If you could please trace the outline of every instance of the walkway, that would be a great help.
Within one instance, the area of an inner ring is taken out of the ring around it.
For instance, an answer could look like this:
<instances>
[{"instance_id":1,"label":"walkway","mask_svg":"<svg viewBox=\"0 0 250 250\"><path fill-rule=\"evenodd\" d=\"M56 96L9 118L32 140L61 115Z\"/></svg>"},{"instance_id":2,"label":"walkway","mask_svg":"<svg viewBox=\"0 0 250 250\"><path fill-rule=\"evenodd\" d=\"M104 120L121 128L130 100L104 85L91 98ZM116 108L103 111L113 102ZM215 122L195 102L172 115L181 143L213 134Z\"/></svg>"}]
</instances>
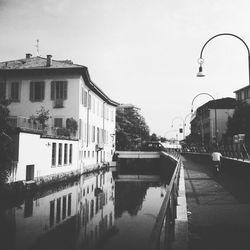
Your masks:
<instances>
[{"instance_id":1,"label":"walkway","mask_svg":"<svg viewBox=\"0 0 250 250\"><path fill-rule=\"evenodd\" d=\"M250 250L250 182L245 177L234 173L235 171L230 170L225 171L221 177L214 178L208 164L193 160L190 156L183 156L187 202L189 230L189 250L245 250Z\"/></svg>"}]
</instances>

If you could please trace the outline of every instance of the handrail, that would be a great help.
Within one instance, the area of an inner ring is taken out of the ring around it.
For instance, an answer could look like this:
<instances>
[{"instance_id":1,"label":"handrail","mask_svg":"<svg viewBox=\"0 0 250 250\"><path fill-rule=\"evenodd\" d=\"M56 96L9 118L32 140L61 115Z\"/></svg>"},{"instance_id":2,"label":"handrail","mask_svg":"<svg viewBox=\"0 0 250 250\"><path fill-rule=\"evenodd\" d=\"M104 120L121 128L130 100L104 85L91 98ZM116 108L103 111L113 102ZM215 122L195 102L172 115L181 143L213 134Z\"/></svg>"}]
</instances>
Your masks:
<instances>
[{"instance_id":1,"label":"handrail","mask_svg":"<svg viewBox=\"0 0 250 250\"><path fill-rule=\"evenodd\" d=\"M176 207L176 196L176 192L175 192L178 187L178 183L177 183L180 171L181 165L181 161L179 155L177 159L176 157L177 163L177 164L174 172L168 187L166 194L159 212L154 225L153 229L151 233L149 245L149 250L154 250L158 249L160 242L159 243L161 232L163 227L164 221L167 215L168 209L170 209L172 213L172 223L173 225L176 213L175 211ZM171 202L175 202L171 208Z\"/></svg>"},{"instance_id":2,"label":"handrail","mask_svg":"<svg viewBox=\"0 0 250 250\"><path fill-rule=\"evenodd\" d=\"M240 146L242 147L236 148L235 148L231 145L226 146L228 147L223 146L219 149L222 154L223 157L228 157L238 159L240 159L244 161L246 160L250 160L250 157L246 148L244 144ZM196 146L193 146L189 147L185 147L182 149L182 153L194 153L211 154L211 153L208 148L204 147L205 146L200 147Z\"/></svg>"}]
</instances>

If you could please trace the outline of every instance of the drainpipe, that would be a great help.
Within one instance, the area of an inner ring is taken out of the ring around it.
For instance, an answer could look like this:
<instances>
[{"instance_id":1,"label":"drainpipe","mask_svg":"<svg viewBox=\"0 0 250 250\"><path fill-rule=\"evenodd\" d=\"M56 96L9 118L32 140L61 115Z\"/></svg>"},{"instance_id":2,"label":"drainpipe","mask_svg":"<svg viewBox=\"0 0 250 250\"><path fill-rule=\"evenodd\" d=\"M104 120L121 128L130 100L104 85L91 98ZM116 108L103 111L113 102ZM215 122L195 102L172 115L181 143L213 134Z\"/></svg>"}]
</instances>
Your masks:
<instances>
[{"instance_id":1,"label":"drainpipe","mask_svg":"<svg viewBox=\"0 0 250 250\"><path fill-rule=\"evenodd\" d=\"M88 99L87 104L87 145L86 145L88 148L89 138L89 95L90 89L88 90L87 101Z\"/></svg>"}]
</instances>

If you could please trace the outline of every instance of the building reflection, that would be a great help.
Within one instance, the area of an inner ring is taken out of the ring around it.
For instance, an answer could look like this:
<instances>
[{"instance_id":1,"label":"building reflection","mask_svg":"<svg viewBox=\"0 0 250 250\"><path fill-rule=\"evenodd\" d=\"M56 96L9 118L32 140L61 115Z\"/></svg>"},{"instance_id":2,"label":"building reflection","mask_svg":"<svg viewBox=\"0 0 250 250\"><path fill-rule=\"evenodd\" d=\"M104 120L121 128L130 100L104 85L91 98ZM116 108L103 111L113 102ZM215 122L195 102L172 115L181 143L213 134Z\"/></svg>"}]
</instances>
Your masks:
<instances>
[{"instance_id":1,"label":"building reflection","mask_svg":"<svg viewBox=\"0 0 250 250\"><path fill-rule=\"evenodd\" d=\"M79 183L78 195L77 220L77 245L76 249L91 249L98 248L99 244L100 246L104 240L113 235L117 231L114 225L114 209L115 187L111 172L103 172L97 175L84 178L81 179Z\"/></svg>"},{"instance_id":2,"label":"building reflection","mask_svg":"<svg viewBox=\"0 0 250 250\"><path fill-rule=\"evenodd\" d=\"M5 250L48 249L92 249L98 245L97 241L102 241L104 237L111 235L116 231L114 227L114 195L115 190L114 183L111 172L102 172L81 177L78 183L55 192L36 198L30 197L25 200L20 206L0 212L0 222L1 242L4 242Z\"/></svg>"}]
</instances>

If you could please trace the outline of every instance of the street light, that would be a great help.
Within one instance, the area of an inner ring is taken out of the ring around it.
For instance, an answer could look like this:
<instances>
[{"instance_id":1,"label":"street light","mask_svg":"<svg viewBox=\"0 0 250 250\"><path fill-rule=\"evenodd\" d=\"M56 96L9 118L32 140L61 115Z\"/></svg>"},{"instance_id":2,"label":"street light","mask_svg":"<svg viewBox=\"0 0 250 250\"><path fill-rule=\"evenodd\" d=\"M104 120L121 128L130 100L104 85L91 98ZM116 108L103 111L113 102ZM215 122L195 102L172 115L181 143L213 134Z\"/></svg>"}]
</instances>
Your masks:
<instances>
[{"instance_id":1,"label":"street light","mask_svg":"<svg viewBox=\"0 0 250 250\"><path fill-rule=\"evenodd\" d=\"M183 131L182 130L183 134L183 141L185 138L185 122L183 118L181 117L174 117L172 120L172 126L170 127L173 127L173 124L174 120L179 119L181 120L183 124L183 129L182 127Z\"/></svg>"},{"instance_id":2,"label":"street light","mask_svg":"<svg viewBox=\"0 0 250 250\"><path fill-rule=\"evenodd\" d=\"M214 110L215 114L215 118L214 121L215 125L214 123L215 131L215 135L216 145L218 142L217 127L217 115L216 104ZM193 105L194 101L198 96L202 95L206 95L212 98L214 102L215 101L216 101L215 99L211 94L203 92L204 93L200 93L195 96L192 101L191 108L191 113L193 113Z\"/></svg>"},{"instance_id":3,"label":"street light","mask_svg":"<svg viewBox=\"0 0 250 250\"><path fill-rule=\"evenodd\" d=\"M248 69L249 85L250 83L250 53L249 48L243 39L236 35L229 33L221 33L212 37L208 40L207 41L203 46L201 50L199 60L198 58L199 70L197 74L197 77L204 77L202 65L203 65L204 61L202 54L203 54L203 51L206 45L213 39L220 36L231 36L236 38L240 40L245 46L247 50L248 54Z\"/></svg>"}]
</instances>

